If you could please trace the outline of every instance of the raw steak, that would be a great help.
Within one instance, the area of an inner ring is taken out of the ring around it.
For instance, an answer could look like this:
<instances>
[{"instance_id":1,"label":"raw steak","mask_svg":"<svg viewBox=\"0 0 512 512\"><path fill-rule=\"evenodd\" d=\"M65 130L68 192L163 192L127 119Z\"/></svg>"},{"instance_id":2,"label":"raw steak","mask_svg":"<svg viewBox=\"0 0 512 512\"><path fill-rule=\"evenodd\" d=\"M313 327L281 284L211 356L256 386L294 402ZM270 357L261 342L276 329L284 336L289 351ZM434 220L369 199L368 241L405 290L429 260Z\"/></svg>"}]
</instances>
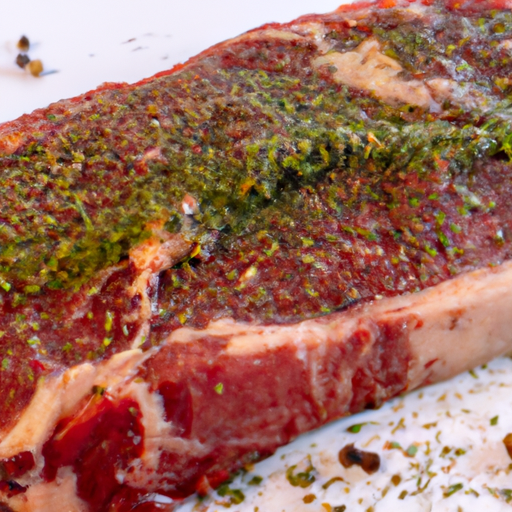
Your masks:
<instances>
[{"instance_id":1,"label":"raw steak","mask_svg":"<svg viewBox=\"0 0 512 512\"><path fill-rule=\"evenodd\" d=\"M8 512L172 510L174 500L222 483L230 473L269 454L294 437L338 417L372 407L401 392L448 377L502 354L512 348L512 287L511 128L512 14L506 5L486 2L452 3L384 0L379 4L356 4L331 14L306 16L286 25L270 24L210 49L184 65L133 85L107 84L78 98L65 100L0 127L0 309L0 408L0 509Z\"/></svg>"}]
</instances>

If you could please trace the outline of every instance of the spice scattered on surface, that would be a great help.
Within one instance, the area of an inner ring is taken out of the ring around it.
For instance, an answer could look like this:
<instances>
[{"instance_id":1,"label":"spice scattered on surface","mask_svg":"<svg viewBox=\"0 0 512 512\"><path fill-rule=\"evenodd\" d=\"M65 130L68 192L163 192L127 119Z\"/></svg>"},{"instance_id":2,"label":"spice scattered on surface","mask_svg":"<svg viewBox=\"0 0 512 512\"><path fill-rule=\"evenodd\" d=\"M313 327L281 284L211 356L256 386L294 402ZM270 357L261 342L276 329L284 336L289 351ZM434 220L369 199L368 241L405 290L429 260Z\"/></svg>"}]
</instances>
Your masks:
<instances>
[{"instance_id":1,"label":"spice scattered on surface","mask_svg":"<svg viewBox=\"0 0 512 512\"><path fill-rule=\"evenodd\" d=\"M29 62L26 67L31 74L36 77L40 76L40 75L43 71L43 66L41 60L37 59Z\"/></svg>"},{"instance_id":2,"label":"spice scattered on surface","mask_svg":"<svg viewBox=\"0 0 512 512\"><path fill-rule=\"evenodd\" d=\"M360 432L362 427L368 423L362 423L360 424L353 425L347 428L346 431L352 433L358 433Z\"/></svg>"},{"instance_id":3,"label":"spice scattered on surface","mask_svg":"<svg viewBox=\"0 0 512 512\"><path fill-rule=\"evenodd\" d=\"M30 48L30 44L29 40L26 36L22 36L18 42L17 47L20 51L16 58L15 62L19 67L28 71L31 75L36 77L40 76L43 71L43 65L40 59L31 60L27 53Z\"/></svg>"},{"instance_id":4,"label":"spice scattered on surface","mask_svg":"<svg viewBox=\"0 0 512 512\"><path fill-rule=\"evenodd\" d=\"M308 504L311 503L316 500L316 496L313 494L307 494L303 499L304 503Z\"/></svg>"},{"instance_id":5,"label":"spice scattered on surface","mask_svg":"<svg viewBox=\"0 0 512 512\"><path fill-rule=\"evenodd\" d=\"M323 490L324 489L327 489L333 484L336 482L341 482L345 480L341 477L337 476L330 479L329 481L322 485Z\"/></svg>"},{"instance_id":6,"label":"spice scattered on surface","mask_svg":"<svg viewBox=\"0 0 512 512\"><path fill-rule=\"evenodd\" d=\"M288 481L292 486L297 487L306 488L313 484L317 480L314 474L315 469L311 462L310 457L307 457L307 463L298 466L306 466L303 468L299 467L299 469L297 465L290 466L286 471L286 477Z\"/></svg>"},{"instance_id":7,"label":"spice scattered on surface","mask_svg":"<svg viewBox=\"0 0 512 512\"><path fill-rule=\"evenodd\" d=\"M22 35L17 44L17 48L22 52L28 52L30 48L30 43L28 38L24 35Z\"/></svg>"},{"instance_id":8,"label":"spice scattered on surface","mask_svg":"<svg viewBox=\"0 0 512 512\"><path fill-rule=\"evenodd\" d=\"M395 474L391 479L391 483L392 482L394 486L398 486L401 482L401 480L402 480L400 475Z\"/></svg>"},{"instance_id":9,"label":"spice scattered on surface","mask_svg":"<svg viewBox=\"0 0 512 512\"><path fill-rule=\"evenodd\" d=\"M459 483L458 483L450 486L443 494L443 495L445 498L449 497L463 488L463 484Z\"/></svg>"},{"instance_id":10,"label":"spice scattered on surface","mask_svg":"<svg viewBox=\"0 0 512 512\"><path fill-rule=\"evenodd\" d=\"M503 440L503 442L505 446L510 457L511 459L512 457L512 433L508 433Z\"/></svg>"},{"instance_id":11,"label":"spice scattered on surface","mask_svg":"<svg viewBox=\"0 0 512 512\"><path fill-rule=\"evenodd\" d=\"M354 465L359 465L366 473L371 474L375 473L380 467L380 458L378 454L361 450L354 447L352 443L345 446L339 453L339 461L346 469Z\"/></svg>"},{"instance_id":12,"label":"spice scattered on surface","mask_svg":"<svg viewBox=\"0 0 512 512\"><path fill-rule=\"evenodd\" d=\"M263 480L264 479L260 476L256 475L252 477L252 478L248 483L248 485L254 486L255 485L260 485Z\"/></svg>"},{"instance_id":13,"label":"spice scattered on surface","mask_svg":"<svg viewBox=\"0 0 512 512\"><path fill-rule=\"evenodd\" d=\"M25 54L21 53L17 55L15 63L21 68L24 69L29 62L30 62L30 58Z\"/></svg>"}]
</instances>

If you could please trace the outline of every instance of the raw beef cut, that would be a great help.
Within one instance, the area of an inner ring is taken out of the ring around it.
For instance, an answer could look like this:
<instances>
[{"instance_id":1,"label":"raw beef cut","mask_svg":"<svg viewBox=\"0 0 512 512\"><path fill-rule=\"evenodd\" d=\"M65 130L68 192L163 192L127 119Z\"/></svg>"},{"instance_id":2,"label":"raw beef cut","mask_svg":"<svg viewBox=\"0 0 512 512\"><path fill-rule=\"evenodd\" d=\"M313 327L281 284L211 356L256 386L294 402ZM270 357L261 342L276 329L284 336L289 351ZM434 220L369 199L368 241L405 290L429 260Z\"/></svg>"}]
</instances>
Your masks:
<instances>
[{"instance_id":1,"label":"raw beef cut","mask_svg":"<svg viewBox=\"0 0 512 512\"><path fill-rule=\"evenodd\" d=\"M512 349L512 165L511 97L512 89L512 14L506 2L384 1L346 6L331 14L306 16L286 25L269 24L207 50L185 64L134 85L107 84L80 97L59 102L0 127L0 510L20 512L68 510L79 512L172 510L174 502L198 490L203 493L227 479L230 473L268 455L299 434L347 414L373 407L406 390L442 380Z\"/></svg>"}]
</instances>

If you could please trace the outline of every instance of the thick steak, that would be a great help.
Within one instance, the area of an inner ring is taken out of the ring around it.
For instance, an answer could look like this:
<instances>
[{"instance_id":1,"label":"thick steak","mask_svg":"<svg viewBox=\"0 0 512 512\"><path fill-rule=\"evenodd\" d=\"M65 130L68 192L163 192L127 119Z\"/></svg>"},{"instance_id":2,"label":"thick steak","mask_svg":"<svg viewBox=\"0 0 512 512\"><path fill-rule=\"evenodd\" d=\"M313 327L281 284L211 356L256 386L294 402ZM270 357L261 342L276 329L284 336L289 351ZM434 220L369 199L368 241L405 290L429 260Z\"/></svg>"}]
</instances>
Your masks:
<instances>
[{"instance_id":1,"label":"thick steak","mask_svg":"<svg viewBox=\"0 0 512 512\"><path fill-rule=\"evenodd\" d=\"M0 408L0 509L21 512L65 510L79 512L172 510L172 501L219 484L233 471L268 454L297 435L344 415L375 406L403 391L446 378L512 349L512 198L511 132L512 11L493 2L383 2L358 4L327 15L310 15L285 25L270 24L212 48L185 64L134 85L108 84L81 97L60 102L0 127Z\"/></svg>"}]
</instances>

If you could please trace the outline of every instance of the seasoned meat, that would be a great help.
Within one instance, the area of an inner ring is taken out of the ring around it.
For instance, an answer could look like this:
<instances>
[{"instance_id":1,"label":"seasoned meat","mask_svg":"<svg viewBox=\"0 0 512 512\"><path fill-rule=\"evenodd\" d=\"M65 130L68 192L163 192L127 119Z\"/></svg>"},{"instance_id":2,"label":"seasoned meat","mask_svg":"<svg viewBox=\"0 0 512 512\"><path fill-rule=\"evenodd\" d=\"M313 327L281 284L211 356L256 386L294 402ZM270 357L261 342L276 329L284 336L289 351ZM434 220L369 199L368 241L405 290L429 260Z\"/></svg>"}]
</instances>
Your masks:
<instances>
[{"instance_id":1,"label":"seasoned meat","mask_svg":"<svg viewBox=\"0 0 512 512\"><path fill-rule=\"evenodd\" d=\"M0 127L0 379L0 506L18 512L61 510L87 512L172 509L172 501L222 483L232 472L267 455L300 434L339 417L373 407L406 390L447 378L512 349L512 248L510 75L512 11L492 2L383 2L356 4L326 15L310 15L284 25L270 24L213 47L183 65L133 85L108 84L72 100L64 100Z\"/></svg>"}]
</instances>

